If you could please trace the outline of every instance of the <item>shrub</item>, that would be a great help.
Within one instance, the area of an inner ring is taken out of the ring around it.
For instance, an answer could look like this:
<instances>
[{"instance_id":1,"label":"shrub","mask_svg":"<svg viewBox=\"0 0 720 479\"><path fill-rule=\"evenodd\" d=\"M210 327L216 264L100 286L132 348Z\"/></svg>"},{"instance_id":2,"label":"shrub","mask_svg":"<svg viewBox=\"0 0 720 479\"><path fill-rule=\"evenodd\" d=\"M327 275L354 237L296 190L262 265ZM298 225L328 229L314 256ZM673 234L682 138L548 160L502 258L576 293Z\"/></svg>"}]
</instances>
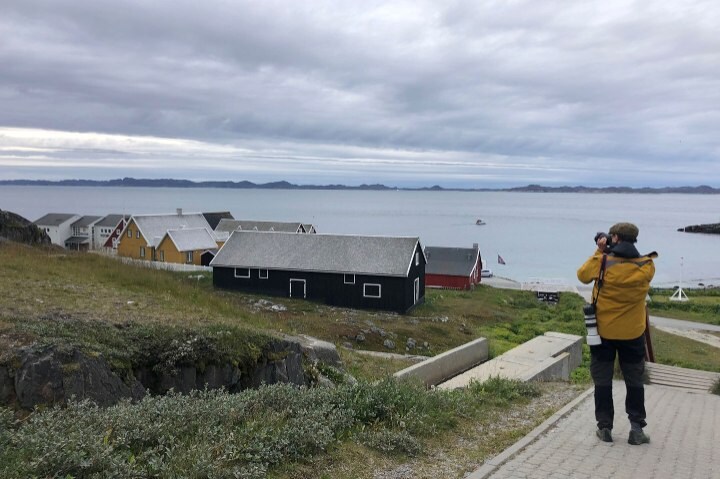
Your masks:
<instances>
[{"instance_id":1,"label":"shrub","mask_svg":"<svg viewBox=\"0 0 720 479\"><path fill-rule=\"evenodd\" d=\"M0 477L174 477L261 478L276 464L305 460L326 450L345 438L354 437L367 446L385 453L414 455L421 451L423 438L454 426L459 418L479 415L491 408L538 395L538 386L497 379L459 391L426 391L421 384L388 380L377 383L343 384L336 388L302 388L280 384L234 394L218 391L200 391L185 395L173 394L147 397L137 404L124 402L109 408L101 408L88 401L71 403L65 408L57 407L34 413L17 428L11 411L0 408Z\"/></svg>"}]
</instances>

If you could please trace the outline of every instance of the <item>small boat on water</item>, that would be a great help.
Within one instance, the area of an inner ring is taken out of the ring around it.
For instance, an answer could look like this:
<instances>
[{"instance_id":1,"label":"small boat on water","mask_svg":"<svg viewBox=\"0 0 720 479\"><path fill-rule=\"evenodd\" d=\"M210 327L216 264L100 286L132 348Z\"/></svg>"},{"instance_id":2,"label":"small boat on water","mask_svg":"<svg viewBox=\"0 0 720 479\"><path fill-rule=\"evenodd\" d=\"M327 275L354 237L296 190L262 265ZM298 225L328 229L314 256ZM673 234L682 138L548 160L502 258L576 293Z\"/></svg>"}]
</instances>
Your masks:
<instances>
[{"instance_id":1,"label":"small boat on water","mask_svg":"<svg viewBox=\"0 0 720 479\"><path fill-rule=\"evenodd\" d=\"M477 219L475 224L478 225L485 225L486 223L481 219Z\"/></svg>"}]
</instances>

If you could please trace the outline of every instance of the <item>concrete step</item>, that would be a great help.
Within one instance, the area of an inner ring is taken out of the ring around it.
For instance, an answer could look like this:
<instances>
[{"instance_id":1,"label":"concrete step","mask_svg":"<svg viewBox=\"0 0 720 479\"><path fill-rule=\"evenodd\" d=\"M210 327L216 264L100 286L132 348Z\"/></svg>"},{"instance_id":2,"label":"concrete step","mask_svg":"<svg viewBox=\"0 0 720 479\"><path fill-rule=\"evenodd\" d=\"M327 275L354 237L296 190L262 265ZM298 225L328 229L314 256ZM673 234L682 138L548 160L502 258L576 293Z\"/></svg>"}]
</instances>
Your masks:
<instances>
[{"instance_id":1,"label":"concrete step","mask_svg":"<svg viewBox=\"0 0 720 479\"><path fill-rule=\"evenodd\" d=\"M650 384L656 384L696 390L709 391L720 378L720 373L710 372L653 363L647 362L646 367Z\"/></svg>"},{"instance_id":2,"label":"concrete step","mask_svg":"<svg viewBox=\"0 0 720 479\"><path fill-rule=\"evenodd\" d=\"M436 386L441 389L454 389L468 386L471 381L483 381L493 377L500 377L525 381L536 380L549 380L568 379L570 372L580 364L582 359L582 345L583 337L555 332L548 332L512 349L501 355L440 383Z\"/></svg>"}]
</instances>

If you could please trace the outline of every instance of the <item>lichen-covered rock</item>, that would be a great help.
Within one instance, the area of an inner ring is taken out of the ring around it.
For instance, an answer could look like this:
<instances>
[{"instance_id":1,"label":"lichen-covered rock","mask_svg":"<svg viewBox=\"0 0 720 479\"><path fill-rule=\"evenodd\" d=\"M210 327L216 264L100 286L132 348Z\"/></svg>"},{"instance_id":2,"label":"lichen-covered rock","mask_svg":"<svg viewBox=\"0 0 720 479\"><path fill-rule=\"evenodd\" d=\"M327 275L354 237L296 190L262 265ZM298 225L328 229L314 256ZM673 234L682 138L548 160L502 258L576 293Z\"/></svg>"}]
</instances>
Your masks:
<instances>
[{"instance_id":1,"label":"lichen-covered rock","mask_svg":"<svg viewBox=\"0 0 720 479\"><path fill-rule=\"evenodd\" d=\"M14 374L14 394L20 407L24 409L31 409L40 404L52 404L63 403L73 397L78 400L89 399L101 405L111 405L123 398L135 398L141 391L132 388L124 383L111 369L108 363L101 357L89 357L77 351L63 352L53 348L38 349L30 347L22 349L20 353L20 366ZM9 385L0 383L0 389L6 389Z\"/></svg>"},{"instance_id":2,"label":"lichen-covered rock","mask_svg":"<svg viewBox=\"0 0 720 479\"><path fill-rule=\"evenodd\" d=\"M300 345L302 351L306 358L313 362L318 361L336 367L342 367L342 362L335 344L305 335L300 335L296 337L286 337L290 341L297 341Z\"/></svg>"},{"instance_id":3,"label":"lichen-covered rock","mask_svg":"<svg viewBox=\"0 0 720 479\"><path fill-rule=\"evenodd\" d=\"M271 343L263 353L259 362L248 376L240 378L240 388L257 387L263 384L286 383L301 385L308 385L309 381L303 368L303 353L299 342L284 340L276 340Z\"/></svg>"},{"instance_id":4,"label":"lichen-covered rock","mask_svg":"<svg viewBox=\"0 0 720 479\"><path fill-rule=\"evenodd\" d=\"M8 240L31 245L40 245L44 244L48 245L52 242L49 237L45 232L23 217L11 212L0 210L0 237Z\"/></svg>"},{"instance_id":5,"label":"lichen-covered rock","mask_svg":"<svg viewBox=\"0 0 720 479\"><path fill-rule=\"evenodd\" d=\"M310 377L304 369L304 361L320 362L340 368L342 364L334 344L307 337L299 338L289 337L271 341L265 348L256 364L235 365L231 364L210 364L201 368L194 364L179 364L166 369L154 367L150 365L135 368L125 381L113 371L108 362L101 356L90 356L76 349L64 350L54 347L43 348L35 346L21 348L14 352L15 366L8 364L0 365L0 404L17 406L26 410L32 410L38 405L62 404L73 398L77 400L89 399L103 406L112 405L125 398L139 400L149 392L156 394L164 394L171 390L182 393L197 389L213 389L224 388L231 393L263 384L288 383L305 386L310 385Z\"/></svg>"}]
</instances>

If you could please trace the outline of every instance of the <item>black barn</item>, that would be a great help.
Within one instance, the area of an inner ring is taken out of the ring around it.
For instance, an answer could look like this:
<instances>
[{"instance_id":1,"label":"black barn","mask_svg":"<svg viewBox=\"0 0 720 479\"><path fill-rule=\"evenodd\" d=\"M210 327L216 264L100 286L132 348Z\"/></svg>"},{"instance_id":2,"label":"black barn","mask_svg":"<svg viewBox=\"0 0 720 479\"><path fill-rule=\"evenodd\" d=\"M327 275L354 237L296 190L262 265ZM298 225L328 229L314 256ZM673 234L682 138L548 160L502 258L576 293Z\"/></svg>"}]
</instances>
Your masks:
<instances>
[{"instance_id":1,"label":"black barn","mask_svg":"<svg viewBox=\"0 0 720 479\"><path fill-rule=\"evenodd\" d=\"M418 238L313 234L311 235L275 232L234 231L211 263L213 269L213 285L221 288L320 301L330 305L356 308L389 310L404 313L424 300L426 259Z\"/></svg>"}]
</instances>

